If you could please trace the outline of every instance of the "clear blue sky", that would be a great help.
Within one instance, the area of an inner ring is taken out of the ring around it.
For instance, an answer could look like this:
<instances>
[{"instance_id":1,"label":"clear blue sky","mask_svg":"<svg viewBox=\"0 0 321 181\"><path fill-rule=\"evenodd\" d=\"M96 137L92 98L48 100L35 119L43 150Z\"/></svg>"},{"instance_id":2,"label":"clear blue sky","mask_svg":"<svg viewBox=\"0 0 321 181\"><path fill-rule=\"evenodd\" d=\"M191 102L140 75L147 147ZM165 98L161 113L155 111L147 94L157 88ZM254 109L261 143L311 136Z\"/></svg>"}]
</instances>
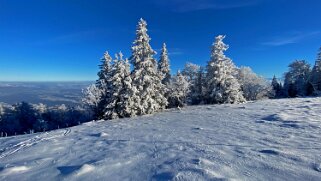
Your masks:
<instances>
[{"instance_id":1,"label":"clear blue sky","mask_svg":"<svg viewBox=\"0 0 321 181\"><path fill-rule=\"evenodd\" d=\"M148 22L149 33L152 39L151 44L155 50L159 50L163 42L167 43L169 49L172 69L173 72L183 67L186 61L205 65L210 55L210 47L216 35L221 34L227 35L226 43L230 45L227 55L232 58L237 66L243 65L252 67L254 71L266 77L271 77L275 74L280 77L287 69L287 65L295 59L305 59L313 65L318 50L321 45L321 0L138 0L134 1L126 0L0 0L0 80L36 81L75 80L95 80L100 58L106 49L113 54L121 50L126 57L130 57L130 48L135 37L136 22L142 17Z\"/></svg>"}]
</instances>

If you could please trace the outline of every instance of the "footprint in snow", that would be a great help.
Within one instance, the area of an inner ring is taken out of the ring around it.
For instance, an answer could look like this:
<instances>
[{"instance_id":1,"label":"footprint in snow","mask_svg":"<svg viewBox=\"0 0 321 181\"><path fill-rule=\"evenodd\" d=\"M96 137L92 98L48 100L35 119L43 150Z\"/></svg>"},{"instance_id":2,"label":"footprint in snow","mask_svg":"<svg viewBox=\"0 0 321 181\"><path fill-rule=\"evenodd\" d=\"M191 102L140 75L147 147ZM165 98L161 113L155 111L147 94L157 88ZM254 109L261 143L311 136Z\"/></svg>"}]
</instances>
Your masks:
<instances>
[{"instance_id":1,"label":"footprint in snow","mask_svg":"<svg viewBox=\"0 0 321 181\"><path fill-rule=\"evenodd\" d=\"M162 181L165 180L163 181L167 180L171 180L175 177L175 173L171 172L167 171L169 172L164 172L153 175L152 180Z\"/></svg>"},{"instance_id":2,"label":"footprint in snow","mask_svg":"<svg viewBox=\"0 0 321 181\"><path fill-rule=\"evenodd\" d=\"M97 137L105 137L110 136L106 133L104 132L100 132L102 133L90 134L90 136Z\"/></svg>"},{"instance_id":3,"label":"footprint in snow","mask_svg":"<svg viewBox=\"0 0 321 181\"><path fill-rule=\"evenodd\" d=\"M262 151L258 151L261 153L273 155L279 155L279 152L272 150L260 150Z\"/></svg>"},{"instance_id":4,"label":"footprint in snow","mask_svg":"<svg viewBox=\"0 0 321 181\"><path fill-rule=\"evenodd\" d=\"M78 170L82 167L79 165L77 166L65 166L57 167L57 168L60 172L62 175L68 175L72 173L76 170Z\"/></svg>"},{"instance_id":5,"label":"footprint in snow","mask_svg":"<svg viewBox=\"0 0 321 181\"><path fill-rule=\"evenodd\" d=\"M197 158L198 159L193 159L191 160L193 164L198 165L200 165L201 161L201 160Z\"/></svg>"},{"instance_id":6,"label":"footprint in snow","mask_svg":"<svg viewBox=\"0 0 321 181\"><path fill-rule=\"evenodd\" d=\"M282 121L279 116L280 115L274 114L267 116L263 118L262 119L262 120L271 122L276 121Z\"/></svg>"},{"instance_id":7,"label":"footprint in snow","mask_svg":"<svg viewBox=\"0 0 321 181\"><path fill-rule=\"evenodd\" d=\"M296 129L300 128L300 126L294 123L283 123L285 124L281 124L280 127L291 128L295 128Z\"/></svg>"},{"instance_id":8,"label":"footprint in snow","mask_svg":"<svg viewBox=\"0 0 321 181\"><path fill-rule=\"evenodd\" d=\"M313 169L316 171L321 172L321 164L313 164Z\"/></svg>"},{"instance_id":9,"label":"footprint in snow","mask_svg":"<svg viewBox=\"0 0 321 181\"><path fill-rule=\"evenodd\" d=\"M83 175L90 172L94 170L96 168L92 165L88 164L84 164L84 165L71 166L67 166L57 167L58 171L59 170L62 175L67 175L72 174L78 176Z\"/></svg>"}]
</instances>

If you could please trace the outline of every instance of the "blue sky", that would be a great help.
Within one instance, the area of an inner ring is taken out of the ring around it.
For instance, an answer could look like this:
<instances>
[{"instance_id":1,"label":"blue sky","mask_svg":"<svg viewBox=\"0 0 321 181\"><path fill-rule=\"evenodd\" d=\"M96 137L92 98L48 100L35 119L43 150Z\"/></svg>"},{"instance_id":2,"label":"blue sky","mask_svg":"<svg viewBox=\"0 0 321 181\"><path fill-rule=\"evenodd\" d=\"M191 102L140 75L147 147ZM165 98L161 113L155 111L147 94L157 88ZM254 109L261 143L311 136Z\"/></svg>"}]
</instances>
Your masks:
<instances>
[{"instance_id":1,"label":"blue sky","mask_svg":"<svg viewBox=\"0 0 321 181\"><path fill-rule=\"evenodd\" d=\"M313 64L318 50L321 45L321 0L315 0L161 0L140 0L134 1L122 0L0 0L0 80L17 81L95 80L100 58L107 49L112 55L121 50L126 57L130 57L130 48L135 37L136 22L142 17L148 22L149 34L152 38L151 45L155 50L159 50L163 42L166 42L169 49L172 71L182 68L187 61L203 65L208 61L210 54L210 47L216 35L221 34L227 35L225 42L230 45L227 55L239 66L243 65L252 67L254 71L266 77L271 77L275 74L280 78L287 69L287 64L296 59L304 59Z\"/></svg>"}]
</instances>

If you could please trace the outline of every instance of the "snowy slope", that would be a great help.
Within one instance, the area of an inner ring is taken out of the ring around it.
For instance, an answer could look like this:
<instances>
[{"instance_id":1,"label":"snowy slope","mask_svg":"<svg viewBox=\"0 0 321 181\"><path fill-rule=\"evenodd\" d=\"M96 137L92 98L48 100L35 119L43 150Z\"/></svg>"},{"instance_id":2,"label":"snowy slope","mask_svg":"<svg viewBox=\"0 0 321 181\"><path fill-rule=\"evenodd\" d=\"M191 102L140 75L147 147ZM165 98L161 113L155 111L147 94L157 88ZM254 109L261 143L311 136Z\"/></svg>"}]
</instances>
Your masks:
<instances>
[{"instance_id":1,"label":"snowy slope","mask_svg":"<svg viewBox=\"0 0 321 181\"><path fill-rule=\"evenodd\" d=\"M0 180L147 180L321 180L321 98L268 100L238 105L226 105L194 106L179 110L172 110L154 115L111 121L92 122L69 129L53 131L46 133L19 136L8 138L0 138Z\"/></svg>"}]
</instances>

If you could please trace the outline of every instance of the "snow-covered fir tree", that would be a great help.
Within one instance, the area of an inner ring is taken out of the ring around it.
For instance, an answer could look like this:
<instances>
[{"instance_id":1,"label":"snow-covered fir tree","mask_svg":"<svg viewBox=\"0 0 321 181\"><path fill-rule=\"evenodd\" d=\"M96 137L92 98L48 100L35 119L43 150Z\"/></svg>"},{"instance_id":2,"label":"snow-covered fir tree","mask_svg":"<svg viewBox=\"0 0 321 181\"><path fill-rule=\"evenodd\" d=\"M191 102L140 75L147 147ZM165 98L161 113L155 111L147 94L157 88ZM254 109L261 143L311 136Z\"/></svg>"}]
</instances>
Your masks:
<instances>
[{"instance_id":1,"label":"snow-covered fir tree","mask_svg":"<svg viewBox=\"0 0 321 181\"><path fill-rule=\"evenodd\" d=\"M183 107L186 103L187 97L189 90L189 83L186 76L182 75L179 70L177 74L178 75L173 76L170 83L169 103L169 107L171 108L178 107Z\"/></svg>"},{"instance_id":2,"label":"snow-covered fir tree","mask_svg":"<svg viewBox=\"0 0 321 181\"><path fill-rule=\"evenodd\" d=\"M118 109L117 110L119 117L130 117L135 116L135 112L134 105L132 97L134 92L132 88L132 80L131 76L130 65L128 59L124 60L126 61L122 61L123 66L121 67L123 68L122 72L122 88L120 92L119 91L119 96L120 98L118 103L117 104Z\"/></svg>"},{"instance_id":3,"label":"snow-covered fir tree","mask_svg":"<svg viewBox=\"0 0 321 181\"><path fill-rule=\"evenodd\" d=\"M277 89L281 86L280 85L275 75L274 75L272 79L271 85L275 91Z\"/></svg>"},{"instance_id":4,"label":"snow-covered fir tree","mask_svg":"<svg viewBox=\"0 0 321 181\"><path fill-rule=\"evenodd\" d=\"M317 95L321 95L321 48L320 48L318 53L317 58L315 62L315 64L312 70L311 75L309 79L310 85L311 85L313 89L313 93Z\"/></svg>"},{"instance_id":5,"label":"snow-covered fir tree","mask_svg":"<svg viewBox=\"0 0 321 181\"><path fill-rule=\"evenodd\" d=\"M37 112L41 114L45 113L46 112L48 108L45 104L41 103L37 104L34 104L32 105L33 107L36 111Z\"/></svg>"},{"instance_id":6,"label":"snow-covered fir tree","mask_svg":"<svg viewBox=\"0 0 321 181\"><path fill-rule=\"evenodd\" d=\"M164 42L161 50L160 59L158 63L158 70L160 78L161 78L162 84L164 84L165 88L164 95L167 100L169 99L170 90L169 86L171 77L170 70L170 65L167 48L165 43Z\"/></svg>"},{"instance_id":7,"label":"snow-covered fir tree","mask_svg":"<svg viewBox=\"0 0 321 181\"><path fill-rule=\"evenodd\" d=\"M201 66L197 74L197 76L194 82L193 90L190 94L192 102L192 104L200 104L204 103L204 99L206 92L206 79L204 67Z\"/></svg>"},{"instance_id":8,"label":"snow-covered fir tree","mask_svg":"<svg viewBox=\"0 0 321 181\"><path fill-rule=\"evenodd\" d=\"M57 108L58 111L65 112L69 109L68 108L65 104L60 104L62 105L58 105Z\"/></svg>"},{"instance_id":9,"label":"snow-covered fir tree","mask_svg":"<svg viewBox=\"0 0 321 181\"><path fill-rule=\"evenodd\" d=\"M125 61L121 52L120 53L116 55L116 59L114 61L113 67L113 71L111 81L113 83L112 90L112 96L105 109L105 117L109 119L113 119L132 116L131 107L132 109L132 100L131 102L132 94L131 83L132 83L130 75L130 66L127 60Z\"/></svg>"},{"instance_id":10,"label":"snow-covered fir tree","mask_svg":"<svg viewBox=\"0 0 321 181\"><path fill-rule=\"evenodd\" d=\"M159 63L158 64L158 68L161 76L162 82L165 85L169 83L170 81L171 76L170 73L170 64L168 56L168 53L165 42L164 44L163 42L163 46L161 51Z\"/></svg>"},{"instance_id":11,"label":"snow-covered fir tree","mask_svg":"<svg viewBox=\"0 0 321 181\"><path fill-rule=\"evenodd\" d=\"M4 105L1 103L0 104L0 120L1 122L1 118L5 111Z\"/></svg>"},{"instance_id":12,"label":"snow-covered fir tree","mask_svg":"<svg viewBox=\"0 0 321 181\"><path fill-rule=\"evenodd\" d=\"M217 36L213 45L211 55L211 59L208 63L207 68L207 96L208 94L207 103L240 103L245 101L244 97L243 97L240 85L236 77L237 72L236 68L231 59L225 56L224 53L229 47L222 41L226 36L220 35Z\"/></svg>"},{"instance_id":13,"label":"snow-covered fir tree","mask_svg":"<svg viewBox=\"0 0 321 181\"><path fill-rule=\"evenodd\" d=\"M281 97L282 95L282 86L277 79L275 75L274 74L271 84L272 88L274 92L274 97L277 98Z\"/></svg>"},{"instance_id":14,"label":"snow-covered fir tree","mask_svg":"<svg viewBox=\"0 0 321 181\"><path fill-rule=\"evenodd\" d=\"M292 97L301 96L305 96L309 94L308 83L309 78L311 70L310 69L310 65L304 60L296 60L290 64L289 67L289 71L285 74L284 87L284 91L286 95L287 96Z\"/></svg>"},{"instance_id":15,"label":"snow-covered fir tree","mask_svg":"<svg viewBox=\"0 0 321 181\"><path fill-rule=\"evenodd\" d=\"M147 33L147 23L141 18L137 26L136 34L136 38L133 43L132 50L132 55L130 59L132 63L134 68L132 74L132 83L133 87L132 89L134 92L133 99L135 111L137 115L150 114L164 109L167 105L167 101L164 95L165 93L165 87L162 83L157 68L157 61L153 57L156 53L152 48L149 43L151 39L150 38Z\"/></svg>"},{"instance_id":16,"label":"snow-covered fir tree","mask_svg":"<svg viewBox=\"0 0 321 181\"><path fill-rule=\"evenodd\" d=\"M112 88L112 80L111 80L113 68L112 63L112 58L107 51L105 53L102 59L101 60L101 65L99 65L98 79L96 82L96 86L101 92L101 99L98 105L97 112L97 118L100 119L106 119L104 111L106 107L107 104L109 103L112 96L112 92L111 94Z\"/></svg>"},{"instance_id":17,"label":"snow-covered fir tree","mask_svg":"<svg viewBox=\"0 0 321 181\"><path fill-rule=\"evenodd\" d=\"M92 84L87 87L87 88L82 91L83 95L82 101L84 105L90 109L93 113L95 118L98 117L99 112L98 112L100 101L101 103L102 94L102 90L97 87L96 84Z\"/></svg>"}]
</instances>

